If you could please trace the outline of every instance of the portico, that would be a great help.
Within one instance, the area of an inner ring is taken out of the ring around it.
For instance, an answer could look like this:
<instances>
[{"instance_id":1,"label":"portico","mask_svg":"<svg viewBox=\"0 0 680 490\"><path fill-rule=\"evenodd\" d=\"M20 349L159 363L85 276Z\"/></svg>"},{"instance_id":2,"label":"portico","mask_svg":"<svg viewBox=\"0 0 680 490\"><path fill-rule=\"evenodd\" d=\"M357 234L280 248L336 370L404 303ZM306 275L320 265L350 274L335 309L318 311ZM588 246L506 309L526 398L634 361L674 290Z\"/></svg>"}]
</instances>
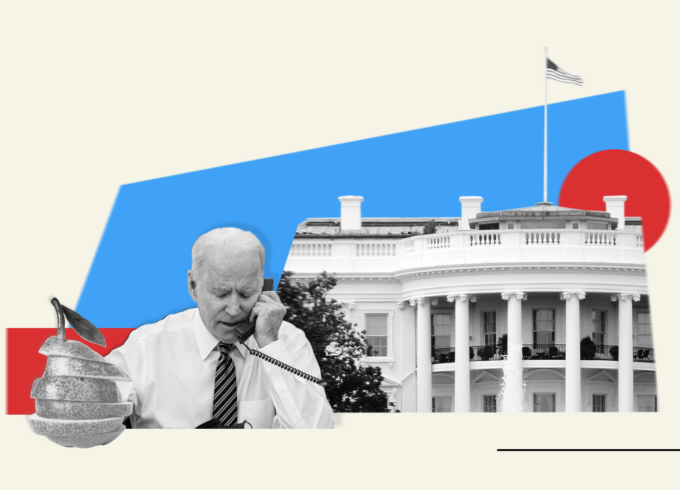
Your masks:
<instances>
[{"instance_id":1,"label":"portico","mask_svg":"<svg viewBox=\"0 0 680 490\"><path fill-rule=\"evenodd\" d=\"M380 367L399 410L406 411L499 411L503 408L496 398L503 382L523 403L523 411L634 411L656 406L655 369L640 219L623 217L623 196L604 199L613 212L585 211L546 205L496 212L481 212L481 197L461 198L463 218L361 218L354 206L352 227L331 218L308 220L297 232L286 268L295 271L296 280L311 279L322 270L335 273L339 284L330 294L339 301L353 305L346 317L367 333L367 341L381 343L362 362ZM421 234L426 222L435 222L435 234ZM377 314L385 314L382 323L374 321ZM372 324L368 328L365 315L372 315Z\"/></svg>"},{"instance_id":2,"label":"portico","mask_svg":"<svg viewBox=\"0 0 680 490\"><path fill-rule=\"evenodd\" d=\"M432 375L421 376L421 372L448 373L454 375L455 412L475 411L471 403L474 391L471 386L482 370L502 376L506 363L517 363L524 376L536 370L550 370L560 374L565 412L585 412L592 402L585 399L586 381L583 372L589 369L599 369L610 373L610 382L616 385L618 406L634 411L634 386L632 381L636 372L647 371L650 365L633 363L637 347L633 346L634 309L625 304L623 313L612 304L611 297L620 298L621 292L610 295L596 294L587 303L587 307L582 315L581 305L587 294L581 291L528 293L514 291L474 295L457 293L445 296L449 304L439 307L443 297L420 297L408 303L416 312L419 346L431 344L431 349L418 349L417 391L422 395L418 411L431 412L431 404L425 400L432 397ZM593 310L598 315L609 313L614 328L605 328L608 344L596 343L592 354L581 348L581 338L592 333ZM517 344L523 346L514 357L512 349L504 348L501 338L507 334L507 345ZM553 319L535 320L540 312L556 311ZM628 359L610 354L614 347L621 352L628 352ZM492 312L495 319L506 322L506 326L489 321ZM498 302L491 299L495 294L503 300L500 312ZM622 335L630 335L629 346L622 342ZM435 316L451 318L450 324L446 319L435 323ZM616 322L629 330L620 330L617 337ZM451 345L442 345L447 337L451 339ZM521 379L514 382L512 386L521 386ZM636 300L630 296L629 303Z\"/></svg>"}]
</instances>

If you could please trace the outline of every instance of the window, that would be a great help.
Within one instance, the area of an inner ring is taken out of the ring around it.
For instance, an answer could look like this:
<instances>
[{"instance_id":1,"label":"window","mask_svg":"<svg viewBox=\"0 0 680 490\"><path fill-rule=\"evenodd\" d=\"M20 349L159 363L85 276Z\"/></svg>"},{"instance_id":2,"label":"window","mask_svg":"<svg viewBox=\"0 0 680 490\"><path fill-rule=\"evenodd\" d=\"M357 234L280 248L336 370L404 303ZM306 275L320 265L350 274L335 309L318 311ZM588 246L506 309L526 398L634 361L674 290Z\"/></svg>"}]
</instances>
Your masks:
<instances>
[{"instance_id":1,"label":"window","mask_svg":"<svg viewBox=\"0 0 680 490\"><path fill-rule=\"evenodd\" d=\"M484 341L484 345L496 346L496 311L491 311L489 312L482 312L482 333Z\"/></svg>"},{"instance_id":2,"label":"window","mask_svg":"<svg viewBox=\"0 0 680 490\"><path fill-rule=\"evenodd\" d=\"M579 222L572 222L572 229L579 229Z\"/></svg>"},{"instance_id":3,"label":"window","mask_svg":"<svg viewBox=\"0 0 680 490\"><path fill-rule=\"evenodd\" d=\"M436 413L447 412L452 412L452 397L448 396L437 396L432 398L432 412Z\"/></svg>"},{"instance_id":4,"label":"window","mask_svg":"<svg viewBox=\"0 0 680 490\"><path fill-rule=\"evenodd\" d=\"M383 357L387 356L387 324L388 314L366 314L366 329L367 351L366 355L370 357Z\"/></svg>"},{"instance_id":5,"label":"window","mask_svg":"<svg viewBox=\"0 0 680 490\"><path fill-rule=\"evenodd\" d=\"M602 394L593 394L593 412L606 412L606 395Z\"/></svg>"},{"instance_id":6,"label":"window","mask_svg":"<svg viewBox=\"0 0 680 490\"><path fill-rule=\"evenodd\" d=\"M533 311L533 336L534 348L538 345L554 345L555 339L555 310L547 309L539 309Z\"/></svg>"},{"instance_id":7,"label":"window","mask_svg":"<svg viewBox=\"0 0 680 490\"><path fill-rule=\"evenodd\" d=\"M495 395L484 395L483 398L483 412L497 412L496 397Z\"/></svg>"},{"instance_id":8,"label":"window","mask_svg":"<svg viewBox=\"0 0 680 490\"><path fill-rule=\"evenodd\" d=\"M596 352L601 354L605 353L606 335L606 311L598 310L592 310L592 317L593 331L592 338L596 346Z\"/></svg>"},{"instance_id":9,"label":"window","mask_svg":"<svg viewBox=\"0 0 680 490\"><path fill-rule=\"evenodd\" d=\"M651 316L649 312L638 312L637 316L638 336L638 346L645 347L653 347L652 339L651 322Z\"/></svg>"},{"instance_id":10,"label":"window","mask_svg":"<svg viewBox=\"0 0 680 490\"><path fill-rule=\"evenodd\" d=\"M657 395L637 395L637 406L638 404L637 411L640 412L657 412Z\"/></svg>"},{"instance_id":11,"label":"window","mask_svg":"<svg viewBox=\"0 0 680 490\"><path fill-rule=\"evenodd\" d=\"M533 395L534 403L534 412L555 412L555 393L536 393Z\"/></svg>"},{"instance_id":12,"label":"window","mask_svg":"<svg viewBox=\"0 0 680 490\"><path fill-rule=\"evenodd\" d=\"M447 348L451 347L451 314L432 314L431 325L432 345L434 349L442 348Z\"/></svg>"},{"instance_id":13,"label":"window","mask_svg":"<svg viewBox=\"0 0 680 490\"><path fill-rule=\"evenodd\" d=\"M514 230L515 228L515 223L507 223L507 229L510 230Z\"/></svg>"},{"instance_id":14,"label":"window","mask_svg":"<svg viewBox=\"0 0 680 490\"><path fill-rule=\"evenodd\" d=\"M479 224L478 229L481 230L499 230L500 228L500 223L488 223L486 224Z\"/></svg>"}]
</instances>

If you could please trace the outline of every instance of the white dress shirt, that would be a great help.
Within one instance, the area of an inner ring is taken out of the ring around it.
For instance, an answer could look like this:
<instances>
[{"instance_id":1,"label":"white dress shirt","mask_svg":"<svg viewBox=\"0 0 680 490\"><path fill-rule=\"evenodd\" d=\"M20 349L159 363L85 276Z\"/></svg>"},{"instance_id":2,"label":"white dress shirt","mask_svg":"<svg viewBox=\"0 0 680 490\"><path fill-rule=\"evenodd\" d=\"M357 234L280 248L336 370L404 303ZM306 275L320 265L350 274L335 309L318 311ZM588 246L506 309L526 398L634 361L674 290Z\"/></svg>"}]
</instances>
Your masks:
<instances>
[{"instance_id":1,"label":"white dress shirt","mask_svg":"<svg viewBox=\"0 0 680 490\"><path fill-rule=\"evenodd\" d=\"M156 323L139 327L132 332L124 345L112 351L106 359L127 371L134 382L117 382L124 400L131 401L134 405L131 421L133 428L194 428L212 418L215 374L220 352L217 339L206 329L198 310L194 308L167 317ZM244 346L237 342L230 353L236 369L238 405L238 422L247 421L255 428L334 428L334 418L323 387L294 375L248 353ZM278 333L279 339L260 349L253 335L246 341L247 345L315 377L320 377L320 370L312 349L303 332L287 322L283 322Z\"/></svg>"}]
</instances>

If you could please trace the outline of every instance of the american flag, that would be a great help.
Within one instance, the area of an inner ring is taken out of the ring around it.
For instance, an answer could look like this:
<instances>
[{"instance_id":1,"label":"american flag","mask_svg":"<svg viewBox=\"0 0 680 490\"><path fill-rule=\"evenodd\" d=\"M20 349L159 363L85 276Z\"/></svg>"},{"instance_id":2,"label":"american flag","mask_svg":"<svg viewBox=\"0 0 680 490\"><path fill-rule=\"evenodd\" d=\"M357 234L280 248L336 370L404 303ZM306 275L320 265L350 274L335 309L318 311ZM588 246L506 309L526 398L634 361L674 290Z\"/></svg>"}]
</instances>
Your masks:
<instances>
[{"instance_id":1,"label":"american flag","mask_svg":"<svg viewBox=\"0 0 680 490\"><path fill-rule=\"evenodd\" d=\"M556 64L549 59L547 59L546 77L560 82L578 84L576 85L583 86L583 79L579 76L570 74L557 66Z\"/></svg>"}]
</instances>

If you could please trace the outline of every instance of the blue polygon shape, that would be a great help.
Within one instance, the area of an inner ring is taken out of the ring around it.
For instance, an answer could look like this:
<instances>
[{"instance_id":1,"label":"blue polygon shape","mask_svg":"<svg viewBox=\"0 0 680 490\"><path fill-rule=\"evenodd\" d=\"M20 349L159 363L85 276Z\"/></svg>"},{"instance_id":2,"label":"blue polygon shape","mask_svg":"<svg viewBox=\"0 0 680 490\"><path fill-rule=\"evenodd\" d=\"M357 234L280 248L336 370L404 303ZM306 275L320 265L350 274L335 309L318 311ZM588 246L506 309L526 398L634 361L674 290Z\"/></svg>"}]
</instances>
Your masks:
<instances>
[{"instance_id":1,"label":"blue polygon shape","mask_svg":"<svg viewBox=\"0 0 680 490\"><path fill-rule=\"evenodd\" d=\"M310 217L340 217L339 195L363 195L362 215L366 217L435 217L460 216L459 196L484 196L483 210L493 211L527 206L543 200L543 106L321 148L125 185L121 187L79 301L78 311L100 328L132 328L157 321L169 314L195 306L187 291L186 275L191 266L190 250L197 236L216 227L233 226L254 232L266 248L265 276L279 280L298 224ZM549 201L557 203L560 187L570 169L588 154L607 149L628 150L628 142L624 91L549 105Z\"/></svg>"}]
</instances>

